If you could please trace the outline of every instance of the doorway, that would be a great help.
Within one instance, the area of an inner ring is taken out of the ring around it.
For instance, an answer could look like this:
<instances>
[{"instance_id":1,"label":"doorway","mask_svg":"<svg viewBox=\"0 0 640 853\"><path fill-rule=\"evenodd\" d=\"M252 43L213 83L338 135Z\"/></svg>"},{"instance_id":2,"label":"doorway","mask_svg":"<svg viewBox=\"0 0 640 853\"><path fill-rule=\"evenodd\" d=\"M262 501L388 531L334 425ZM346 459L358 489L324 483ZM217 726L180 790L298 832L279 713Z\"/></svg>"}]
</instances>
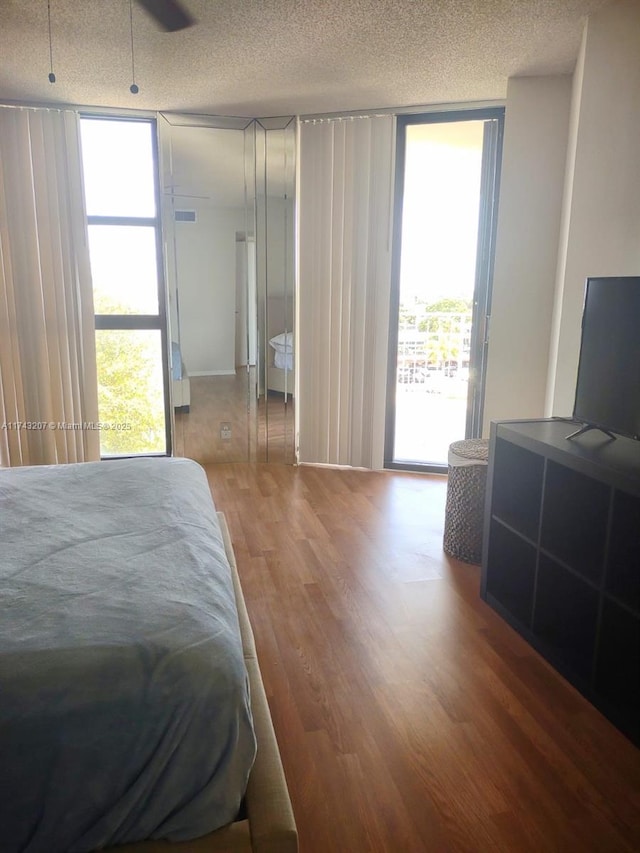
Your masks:
<instances>
[{"instance_id":1,"label":"doorway","mask_svg":"<svg viewBox=\"0 0 640 853\"><path fill-rule=\"evenodd\" d=\"M504 112L502 108L398 117L393 273L385 449L385 467L439 471L446 469L449 444L462 438L479 437L481 430L486 354Z\"/></svg>"}]
</instances>

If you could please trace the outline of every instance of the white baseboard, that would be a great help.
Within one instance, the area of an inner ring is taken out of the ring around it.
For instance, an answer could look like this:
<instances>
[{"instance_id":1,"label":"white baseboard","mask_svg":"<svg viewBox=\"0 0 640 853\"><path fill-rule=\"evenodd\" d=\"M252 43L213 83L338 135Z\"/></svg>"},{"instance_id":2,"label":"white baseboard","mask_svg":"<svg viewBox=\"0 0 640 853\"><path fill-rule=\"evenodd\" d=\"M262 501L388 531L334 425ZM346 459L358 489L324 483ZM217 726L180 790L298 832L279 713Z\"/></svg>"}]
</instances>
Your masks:
<instances>
[{"instance_id":1,"label":"white baseboard","mask_svg":"<svg viewBox=\"0 0 640 853\"><path fill-rule=\"evenodd\" d=\"M310 467L331 469L340 470L346 470L368 472L376 471L377 472L384 471L387 469L375 469L357 466L353 466L342 464L311 462L301 462L303 461L297 463L299 467Z\"/></svg>"}]
</instances>

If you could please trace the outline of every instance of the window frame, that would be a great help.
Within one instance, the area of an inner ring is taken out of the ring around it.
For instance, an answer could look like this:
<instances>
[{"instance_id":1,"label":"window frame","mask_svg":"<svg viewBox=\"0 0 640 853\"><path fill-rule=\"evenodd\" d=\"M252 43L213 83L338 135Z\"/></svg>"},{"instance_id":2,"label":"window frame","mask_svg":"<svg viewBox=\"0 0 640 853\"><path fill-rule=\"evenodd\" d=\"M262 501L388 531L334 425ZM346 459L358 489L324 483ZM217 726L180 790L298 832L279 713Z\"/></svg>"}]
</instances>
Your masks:
<instances>
[{"instance_id":1,"label":"window frame","mask_svg":"<svg viewBox=\"0 0 640 853\"><path fill-rule=\"evenodd\" d=\"M87 226L126 226L153 228L155 235L158 305L158 314L94 314L94 322L95 330L159 330L161 337L161 348L165 425L165 451L157 453L124 454L101 456L104 460L119 458L129 458L141 456L172 456L171 400L169 378L169 354L166 289L164 273L163 234L161 214L161 202L159 173L159 151L156 118L139 116L129 117L90 112L80 112L80 121L96 120L129 123L136 122L150 125L152 148L154 187L155 217L104 215L86 215Z\"/></svg>"},{"instance_id":2,"label":"window frame","mask_svg":"<svg viewBox=\"0 0 640 853\"><path fill-rule=\"evenodd\" d=\"M447 472L447 464L396 461L395 456L396 383L399 328L402 228L404 198L407 127L411 125L452 123L464 121L485 121L483 143L479 225L470 347L471 361L479 374L469 378L465 438L475 438L481 435L483 417L495 250L505 116L505 106L471 106L461 109L401 114L397 115L392 244L391 285L388 344L384 455L384 469L443 474ZM489 122L494 131L488 133Z\"/></svg>"}]
</instances>

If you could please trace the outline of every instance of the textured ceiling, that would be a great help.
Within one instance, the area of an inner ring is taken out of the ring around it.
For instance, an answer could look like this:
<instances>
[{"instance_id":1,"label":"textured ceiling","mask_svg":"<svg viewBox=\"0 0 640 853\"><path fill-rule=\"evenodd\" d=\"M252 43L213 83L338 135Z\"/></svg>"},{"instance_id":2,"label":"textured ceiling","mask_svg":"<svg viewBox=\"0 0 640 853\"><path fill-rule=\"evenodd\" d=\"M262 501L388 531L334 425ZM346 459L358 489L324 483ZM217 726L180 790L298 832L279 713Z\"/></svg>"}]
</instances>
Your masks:
<instances>
[{"instance_id":1,"label":"textured ceiling","mask_svg":"<svg viewBox=\"0 0 640 853\"><path fill-rule=\"evenodd\" d=\"M137 95L130 94L131 72L129 0L51 0L53 60L57 83L48 83L49 63L47 0L0 0L0 100L59 103L254 116L299 114L504 98L508 76L565 73L573 71L585 18L611 0L183 0L198 21L193 28L165 34L134 0L133 25Z\"/></svg>"}]
</instances>

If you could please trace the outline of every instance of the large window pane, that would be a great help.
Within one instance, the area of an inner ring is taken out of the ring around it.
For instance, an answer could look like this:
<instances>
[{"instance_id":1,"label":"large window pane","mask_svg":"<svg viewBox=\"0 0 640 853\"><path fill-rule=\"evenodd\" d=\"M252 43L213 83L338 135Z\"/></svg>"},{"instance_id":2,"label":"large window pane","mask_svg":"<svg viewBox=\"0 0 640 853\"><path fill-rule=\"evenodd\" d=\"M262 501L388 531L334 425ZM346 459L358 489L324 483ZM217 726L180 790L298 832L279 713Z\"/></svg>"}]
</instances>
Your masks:
<instances>
[{"instance_id":1,"label":"large window pane","mask_svg":"<svg viewBox=\"0 0 640 853\"><path fill-rule=\"evenodd\" d=\"M153 124L146 121L122 121L101 119L83 118L81 122L81 133L86 209L88 216L121 216L152 217L156 215L153 144Z\"/></svg>"},{"instance_id":2,"label":"large window pane","mask_svg":"<svg viewBox=\"0 0 640 853\"><path fill-rule=\"evenodd\" d=\"M158 314L158 277L156 247L156 229L152 226L89 225L89 244L94 296L94 309L96 314Z\"/></svg>"},{"instance_id":3,"label":"large window pane","mask_svg":"<svg viewBox=\"0 0 640 853\"><path fill-rule=\"evenodd\" d=\"M108 456L166 452L165 415L160 330L96 330L101 455Z\"/></svg>"},{"instance_id":4,"label":"large window pane","mask_svg":"<svg viewBox=\"0 0 640 853\"><path fill-rule=\"evenodd\" d=\"M157 183L154 139L155 125L152 121L86 117L81 120L84 177L88 222L89 248L97 323L96 337L101 454L111 456L170 452L167 440L166 364L163 355L166 317L160 294L161 277L158 256L160 225L156 207Z\"/></svg>"},{"instance_id":5,"label":"large window pane","mask_svg":"<svg viewBox=\"0 0 640 853\"><path fill-rule=\"evenodd\" d=\"M474 296L484 129L484 120L472 121L453 121L408 125L406 131L404 189L403 199L394 455L394 462L445 466L449 444L465 436L471 344L472 308Z\"/></svg>"}]
</instances>

